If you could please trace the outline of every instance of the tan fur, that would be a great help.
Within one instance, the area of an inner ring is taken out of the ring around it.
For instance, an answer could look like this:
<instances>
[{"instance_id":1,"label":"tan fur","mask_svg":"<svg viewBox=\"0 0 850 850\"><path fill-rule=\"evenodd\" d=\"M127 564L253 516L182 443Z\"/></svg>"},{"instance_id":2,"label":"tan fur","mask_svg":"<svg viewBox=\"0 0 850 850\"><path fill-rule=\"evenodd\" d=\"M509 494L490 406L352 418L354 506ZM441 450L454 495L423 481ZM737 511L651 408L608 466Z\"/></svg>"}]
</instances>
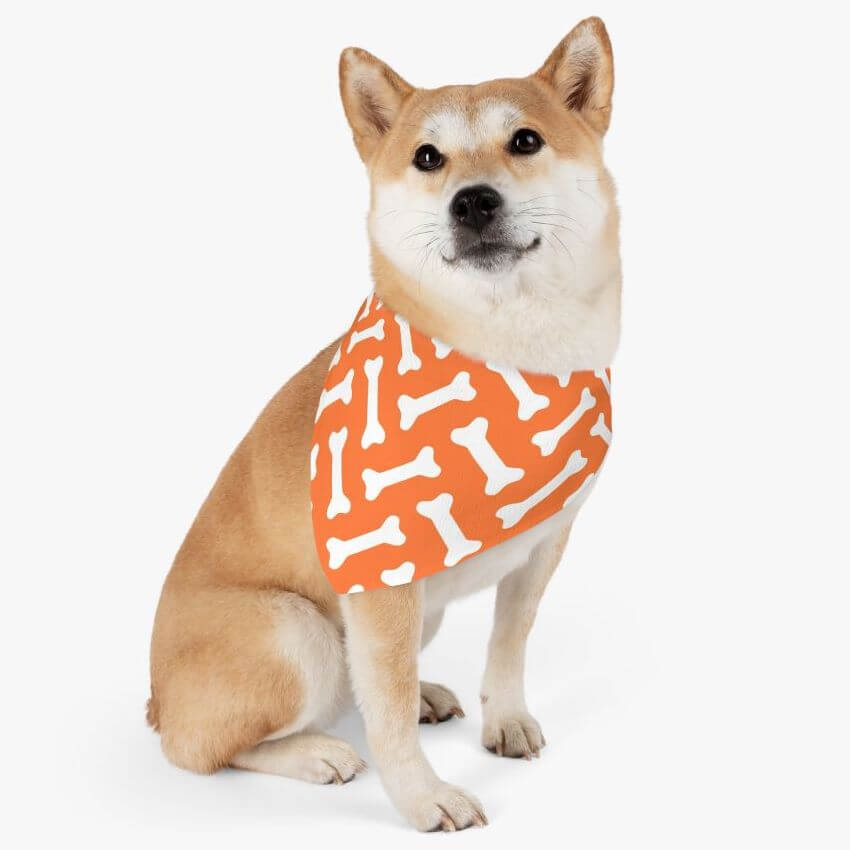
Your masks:
<instances>
[{"instance_id":1,"label":"tan fur","mask_svg":"<svg viewBox=\"0 0 850 850\"><path fill-rule=\"evenodd\" d=\"M316 404L334 347L326 348L275 396L229 460L180 548L165 584L155 620L151 660L152 693L148 720L161 732L164 751L177 765L207 773L229 764L233 755L296 720L305 698L303 678L296 661L288 660L275 641L282 620L312 620L341 629L338 599L325 580L315 554L310 522L307 457Z\"/></svg>"},{"instance_id":2,"label":"tan fur","mask_svg":"<svg viewBox=\"0 0 850 850\"><path fill-rule=\"evenodd\" d=\"M370 749L390 798L416 828L452 830L487 823L478 800L437 778L418 743L418 722L463 715L451 690L418 681L417 653L439 628L444 606L452 599L497 581L496 617L482 690L484 745L504 755L537 756L544 741L538 724L527 712L523 687L524 646L542 593L562 554L572 517L563 517L477 558L480 566L441 574L411 585L340 598L330 589L315 553L309 505L309 452L315 410L336 342L323 350L278 392L230 458L180 548L162 591L152 638L149 723L160 732L164 753L176 764L203 774L230 765L318 782L345 782L363 767L358 755L344 742L321 733L354 693L364 717ZM601 21L590 18L564 39L537 73L525 78L426 91L413 88L384 64L359 48L344 50L340 64L341 94L359 153L369 169L373 192L370 228L375 288L389 307L407 316L418 328L472 354L543 371L606 366L616 345L619 316L618 223L613 184L601 160L601 135L609 125L612 78L609 43ZM500 175L513 186L534 185L564 171L576 183L576 203L589 197L586 247L574 246L571 267L561 255L549 254L553 270L545 281L529 262L502 279L499 297L460 292L461 303L402 268L379 244L387 239L376 216L382 188L394 185L432 198L438 206L456 185ZM498 132L473 145L460 138L439 175L411 171L412 149L442 128L429 123L440 113L470 128L504 103L513 104L515 122L544 133L548 151L538 159L510 157ZM528 333L517 330L517 315L528 320Z\"/></svg>"}]
</instances>

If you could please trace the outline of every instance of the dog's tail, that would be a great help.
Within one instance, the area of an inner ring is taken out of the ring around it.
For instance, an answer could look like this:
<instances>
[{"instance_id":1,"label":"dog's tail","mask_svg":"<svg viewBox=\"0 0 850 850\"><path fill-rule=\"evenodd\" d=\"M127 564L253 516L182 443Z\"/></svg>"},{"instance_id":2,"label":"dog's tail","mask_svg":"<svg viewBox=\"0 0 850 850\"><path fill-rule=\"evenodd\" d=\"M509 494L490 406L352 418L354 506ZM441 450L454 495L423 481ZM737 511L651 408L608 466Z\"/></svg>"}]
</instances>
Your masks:
<instances>
[{"instance_id":1,"label":"dog's tail","mask_svg":"<svg viewBox=\"0 0 850 850\"><path fill-rule=\"evenodd\" d=\"M160 712L159 703L152 689L151 697L146 704L146 718L148 725L152 727L155 731L159 731L159 714Z\"/></svg>"}]
</instances>

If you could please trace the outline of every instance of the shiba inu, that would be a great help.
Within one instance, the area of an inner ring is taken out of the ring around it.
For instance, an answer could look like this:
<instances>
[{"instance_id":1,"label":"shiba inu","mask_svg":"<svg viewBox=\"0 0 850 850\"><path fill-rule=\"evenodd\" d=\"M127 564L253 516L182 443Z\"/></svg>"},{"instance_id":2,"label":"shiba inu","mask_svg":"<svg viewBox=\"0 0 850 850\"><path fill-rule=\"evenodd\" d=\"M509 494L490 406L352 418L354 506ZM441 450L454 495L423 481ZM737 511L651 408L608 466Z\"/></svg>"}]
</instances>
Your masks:
<instances>
[{"instance_id":1,"label":"shiba inu","mask_svg":"<svg viewBox=\"0 0 850 850\"><path fill-rule=\"evenodd\" d=\"M512 527L549 497L559 504L492 544L461 532L446 494L411 502L410 521L422 522L422 532L403 534L406 518L389 520L351 544L328 529L321 561L310 493L321 470L336 476L341 452L383 450L412 434L440 403L471 401L486 381L512 405L511 441L528 422L527 463L562 449L560 441L578 418L607 443L610 437L603 413L589 409L609 390L608 375L619 337L621 275L614 184L602 160L602 139L609 125L613 84L612 52L604 24L594 17L577 24L533 75L426 91L414 87L370 53L352 47L342 52L339 74L343 106L372 185L369 218L374 294L343 341L327 346L277 393L230 458L188 533L165 582L154 624L148 721L159 732L166 757L181 767L207 774L227 765L321 783L345 783L366 767L351 745L323 732L354 697L364 719L371 756L389 796L402 815L419 830L456 830L488 822L476 797L436 776L419 744L418 723L464 716L450 689L417 679L417 655L437 631L449 601L497 583L495 618L481 690L484 747L501 756L532 758L546 745L540 726L526 707L523 672L525 645L539 601L563 552L578 502L566 479L583 470L588 448L562 447L571 459L548 485L531 487L532 471L503 462L484 409L448 429L435 445L399 444L419 451L405 475L364 467L358 490L336 491L318 507L329 520L353 518L356 498L369 502L414 473L423 486L438 486L443 450L471 456L486 499L500 499L501 529ZM361 550L421 539L428 529L448 553L439 568L418 579L412 558L391 570ZM380 369L412 383L453 356L457 365L429 392L411 392L400 382L396 399L371 395ZM534 426L535 417L555 416L557 386L570 390L570 372L588 376L574 391L582 406L563 428ZM341 426L317 442L322 417L353 408L358 392L369 433ZM331 584L323 566L335 572L353 553L365 558L368 578ZM340 358L392 343L394 354L384 348L348 369Z\"/></svg>"}]
</instances>

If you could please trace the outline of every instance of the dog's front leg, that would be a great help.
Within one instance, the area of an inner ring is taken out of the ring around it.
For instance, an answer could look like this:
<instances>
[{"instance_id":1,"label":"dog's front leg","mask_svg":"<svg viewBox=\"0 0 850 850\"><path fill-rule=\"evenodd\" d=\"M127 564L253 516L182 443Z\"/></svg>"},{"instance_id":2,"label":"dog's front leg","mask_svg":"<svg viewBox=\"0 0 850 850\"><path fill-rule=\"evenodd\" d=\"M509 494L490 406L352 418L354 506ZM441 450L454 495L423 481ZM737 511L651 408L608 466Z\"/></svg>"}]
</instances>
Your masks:
<instances>
[{"instance_id":1,"label":"dog's front leg","mask_svg":"<svg viewBox=\"0 0 850 850\"><path fill-rule=\"evenodd\" d=\"M481 691L483 719L482 742L485 747L501 756L530 758L538 755L545 742L539 723L527 710L524 688L524 672L526 644L543 592L560 560L569 535L570 525L536 546L527 565L508 574L498 585L493 628L488 649L488 658Z\"/></svg>"},{"instance_id":2,"label":"dog's front leg","mask_svg":"<svg viewBox=\"0 0 850 850\"><path fill-rule=\"evenodd\" d=\"M452 830L487 824L481 805L472 795L439 779L421 749L419 737L420 697L417 662L422 636L423 587L419 581L402 587L374 590L344 597L343 602L348 654L354 692L364 719L369 747L385 788L399 811L419 830Z\"/></svg>"}]
</instances>

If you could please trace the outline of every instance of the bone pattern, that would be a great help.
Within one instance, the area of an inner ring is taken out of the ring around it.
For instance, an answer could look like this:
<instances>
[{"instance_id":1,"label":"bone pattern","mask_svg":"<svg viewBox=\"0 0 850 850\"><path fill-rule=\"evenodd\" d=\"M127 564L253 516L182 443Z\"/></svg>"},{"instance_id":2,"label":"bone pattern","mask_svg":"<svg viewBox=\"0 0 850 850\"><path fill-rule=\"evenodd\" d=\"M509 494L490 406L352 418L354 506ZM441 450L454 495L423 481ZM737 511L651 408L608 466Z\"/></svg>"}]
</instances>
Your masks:
<instances>
[{"instance_id":1,"label":"bone pattern","mask_svg":"<svg viewBox=\"0 0 850 850\"><path fill-rule=\"evenodd\" d=\"M339 593L356 593L379 586L394 587L430 574L441 558L443 567L452 567L494 543L475 513L485 507L489 525L497 522L509 537L534 508L546 503L551 510L577 509L592 489L604 449L590 447L589 436L610 445L610 432L605 421L608 399L603 397L602 411L592 428L575 426L598 401L585 385L591 375L595 393L611 391L607 370L554 374L545 391L535 391L524 373L485 362L453 371L440 364L455 349L415 332L403 318L384 310L378 298L370 298L360 312L352 330L336 350L329 372L347 358L345 377L322 391L315 420L335 404L334 412L317 427L325 434L310 445L310 485L323 487L324 500L311 499L311 509L335 522L316 540L327 553L324 566L334 574L350 559L356 561L331 582ZM570 450L578 443L595 460L579 486L566 484L589 463L582 450L572 450L567 461L552 459L544 479L528 452L535 446L541 458L553 455L571 429ZM456 500L453 481L466 493L456 470L467 469L482 501L469 513L471 502ZM405 460L394 453L392 430L410 450L406 460L380 469L369 466L369 457ZM451 403L453 411L434 418L436 422L468 422L464 425L433 432L427 415ZM554 383L574 400L579 391L574 378L582 389L578 404L558 423L564 403ZM555 401L559 412L549 411L546 429L534 431L533 419ZM517 430L503 430L511 421L528 422L519 445ZM394 487L418 478L435 481L400 489L396 498ZM428 387L429 373L421 371L429 360L439 378ZM394 562L390 548L381 554L369 552L379 547L403 547ZM360 503L377 505L371 514L358 514ZM427 569L420 575L418 554L427 553ZM428 390L417 396L402 393L407 386ZM394 399L399 418L385 416ZM407 516L409 510L429 521L427 535L422 520ZM479 397L468 416L464 417L465 404ZM499 383L485 376L484 369L501 376ZM370 576L362 571L370 561L376 563ZM360 445L345 448L351 437ZM501 408L488 406L498 397ZM418 544L431 538L421 553ZM482 492L479 471L485 476ZM438 442L427 441L431 432ZM508 487L508 497L498 497Z\"/></svg>"},{"instance_id":2,"label":"bone pattern","mask_svg":"<svg viewBox=\"0 0 850 850\"><path fill-rule=\"evenodd\" d=\"M396 315L395 320L399 327L401 354L397 368L398 375L403 375L410 371L418 371L422 365L422 360L414 353L409 324L405 319Z\"/></svg>"},{"instance_id":3,"label":"bone pattern","mask_svg":"<svg viewBox=\"0 0 850 850\"><path fill-rule=\"evenodd\" d=\"M364 371L367 381L366 422L361 440L361 447L365 449L374 444L382 444L385 439L385 432L379 420L378 407L379 380L384 361L381 355L375 358L366 360L364 364Z\"/></svg>"},{"instance_id":4,"label":"bone pattern","mask_svg":"<svg viewBox=\"0 0 850 850\"><path fill-rule=\"evenodd\" d=\"M560 472L538 490L523 501L506 505L496 511L496 515L502 522L504 529L511 528L521 521L528 512L539 504L550 495L570 477L584 468L587 462L579 450L575 450L571 454L566 464Z\"/></svg>"},{"instance_id":5,"label":"bone pattern","mask_svg":"<svg viewBox=\"0 0 850 850\"><path fill-rule=\"evenodd\" d=\"M596 399L586 386L582 391L579 403L568 416L564 419L554 428L538 432L532 436L532 441L540 450L542 456L548 456L554 452L563 436L574 427L585 413L596 405Z\"/></svg>"},{"instance_id":6,"label":"bone pattern","mask_svg":"<svg viewBox=\"0 0 850 850\"><path fill-rule=\"evenodd\" d=\"M409 430L420 416L453 401L470 401L476 397L476 390L471 386L469 372L462 371L457 373L450 383L444 386L418 397L412 397L408 395L400 395L397 402L400 413L400 426L402 430Z\"/></svg>"},{"instance_id":7,"label":"bone pattern","mask_svg":"<svg viewBox=\"0 0 850 850\"><path fill-rule=\"evenodd\" d=\"M378 528L347 539L332 537L326 541L326 547L329 554L329 565L331 569L338 569L350 557L381 545L401 546L407 539L400 526L400 518L396 515L389 515Z\"/></svg>"},{"instance_id":8,"label":"bone pattern","mask_svg":"<svg viewBox=\"0 0 850 850\"><path fill-rule=\"evenodd\" d=\"M318 443L316 443L311 447L310 458L310 481L314 480L317 474L317 460L319 449Z\"/></svg>"},{"instance_id":9,"label":"bone pattern","mask_svg":"<svg viewBox=\"0 0 850 850\"><path fill-rule=\"evenodd\" d=\"M501 376L518 403L518 418L522 421L528 421L533 415L549 406L550 401L547 396L534 392L517 369L504 367L488 362L486 367Z\"/></svg>"},{"instance_id":10,"label":"bone pattern","mask_svg":"<svg viewBox=\"0 0 850 850\"><path fill-rule=\"evenodd\" d=\"M445 359L453 350L451 346L436 339L431 339L435 350L435 357L440 360Z\"/></svg>"},{"instance_id":11,"label":"bone pattern","mask_svg":"<svg viewBox=\"0 0 850 850\"><path fill-rule=\"evenodd\" d=\"M413 579L415 571L415 564L411 561L405 561L395 568L391 569L384 569L381 573L380 577L383 584L390 587L398 586L410 583Z\"/></svg>"},{"instance_id":12,"label":"bone pattern","mask_svg":"<svg viewBox=\"0 0 850 850\"><path fill-rule=\"evenodd\" d=\"M385 319L381 318L372 325L362 330L352 332L349 338L349 342L347 348L347 353L350 353L357 345L366 340L375 340L382 341L385 335L384 330Z\"/></svg>"},{"instance_id":13,"label":"bone pattern","mask_svg":"<svg viewBox=\"0 0 850 850\"><path fill-rule=\"evenodd\" d=\"M447 547L447 551L444 560L444 565L448 567L456 565L462 559L478 551L483 544L481 540L471 540L466 537L451 513L453 498L450 493L442 493L433 499L418 502L416 508L417 512L431 520L437 533Z\"/></svg>"},{"instance_id":14,"label":"bone pattern","mask_svg":"<svg viewBox=\"0 0 850 850\"><path fill-rule=\"evenodd\" d=\"M327 509L327 518L331 519L340 514L347 514L351 508L351 504L343 489L343 452L348 434L348 429L344 427L338 431L333 432L329 435L328 444L331 460L331 497Z\"/></svg>"},{"instance_id":15,"label":"bone pattern","mask_svg":"<svg viewBox=\"0 0 850 850\"><path fill-rule=\"evenodd\" d=\"M362 476L365 487L365 498L369 501L374 501L385 488L418 477L435 478L439 476L442 470L435 460L433 447L424 445L415 458L405 463L380 471L369 468L363 469Z\"/></svg>"},{"instance_id":16,"label":"bone pattern","mask_svg":"<svg viewBox=\"0 0 850 850\"><path fill-rule=\"evenodd\" d=\"M486 476L485 495L496 495L507 485L519 480L524 476L525 470L521 468L508 467L486 438L489 425L487 418L477 417L466 426L453 429L450 436L453 442L467 449L472 458Z\"/></svg>"},{"instance_id":17,"label":"bone pattern","mask_svg":"<svg viewBox=\"0 0 850 850\"><path fill-rule=\"evenodd\" d=\"M590 435L599 437L610 447L612 440L612 434L610 430L607 426L604 419L604 414L600 413L595 423L590 430Z\"/></svg>"}]
</instances>

